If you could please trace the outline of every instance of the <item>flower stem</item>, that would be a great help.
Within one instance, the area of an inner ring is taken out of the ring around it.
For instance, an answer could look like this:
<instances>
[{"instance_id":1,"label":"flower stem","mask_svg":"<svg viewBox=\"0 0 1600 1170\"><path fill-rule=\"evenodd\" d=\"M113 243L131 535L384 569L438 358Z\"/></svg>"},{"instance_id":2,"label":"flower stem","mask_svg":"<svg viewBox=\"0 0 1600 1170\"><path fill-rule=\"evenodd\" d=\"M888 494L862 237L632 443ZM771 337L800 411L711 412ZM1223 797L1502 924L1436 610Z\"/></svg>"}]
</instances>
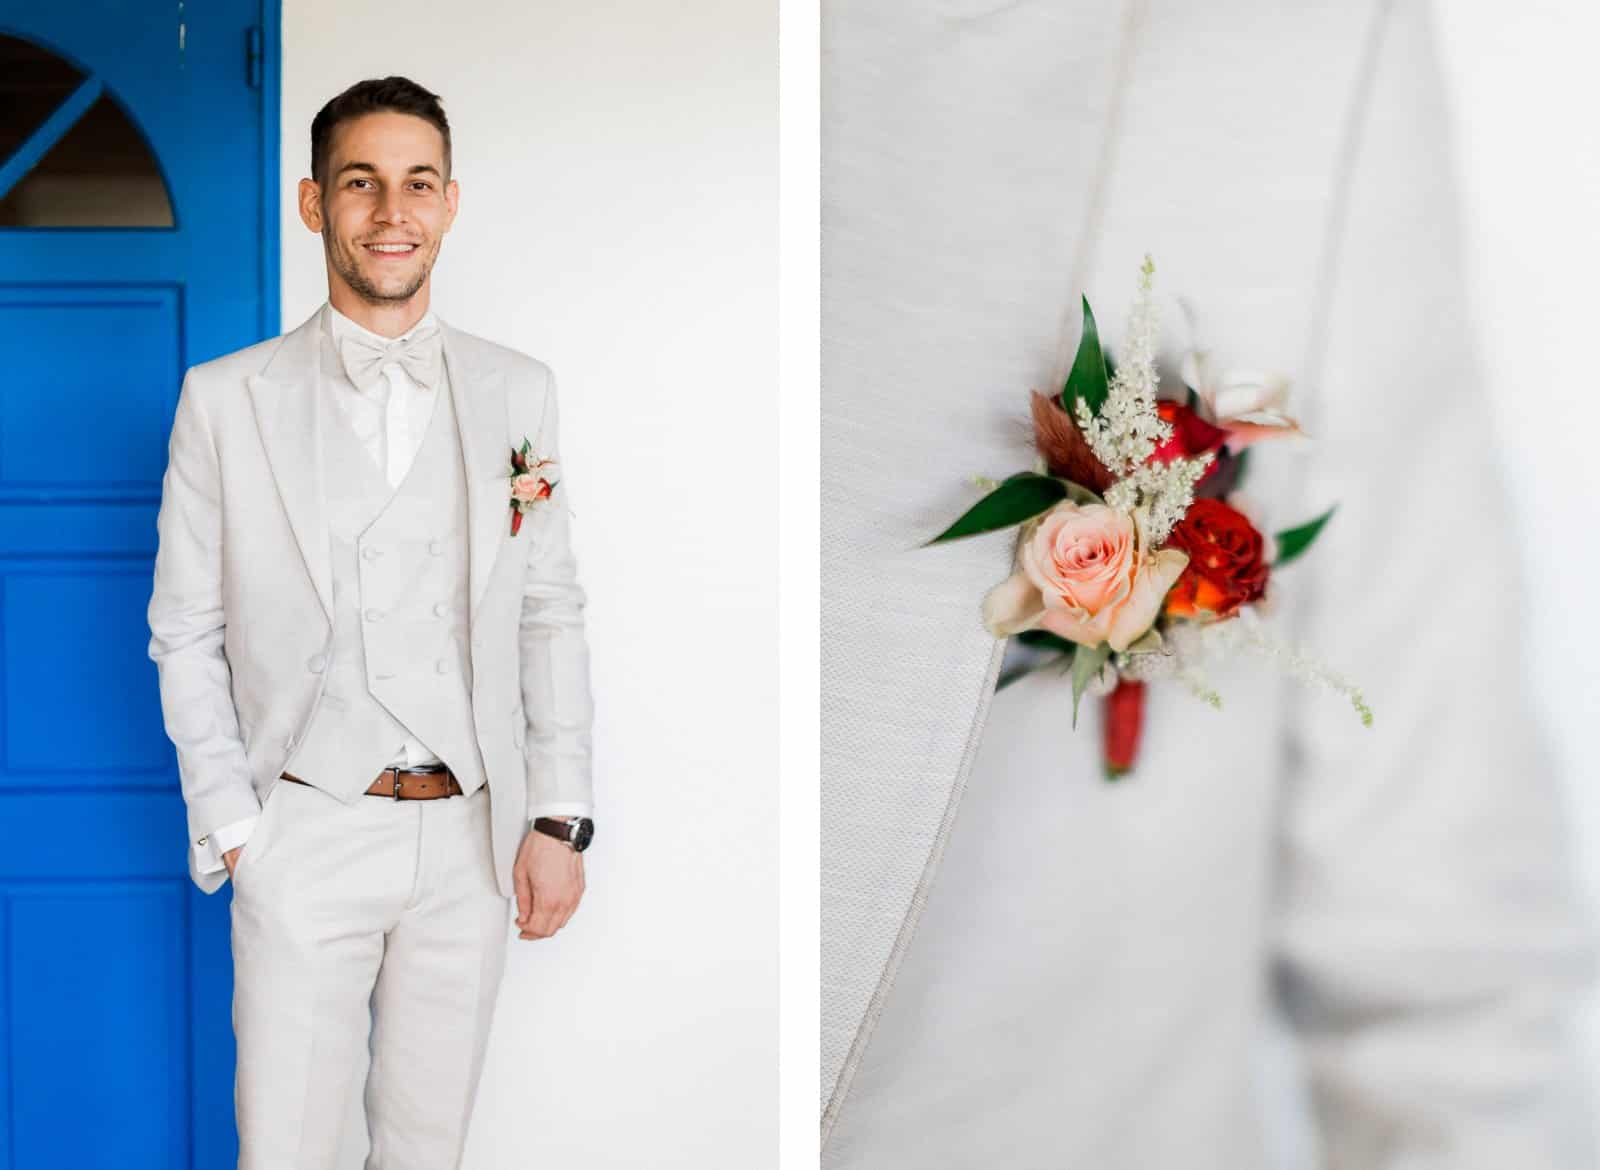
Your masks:
<instances>
[{"instance_id":1,"label":"flower stem","mask_svg":"<svg viewBox=\"0 0 1600 1170\"><path fill-rule=\"evenodd\" d=\"M1146 685L1143 681L1121 678L1112 692L1105 699L1103 726L1103 776L1108 781L1116 781L1132 771L1137 761L1142 735Z\"/></svg>"}]
</instances>

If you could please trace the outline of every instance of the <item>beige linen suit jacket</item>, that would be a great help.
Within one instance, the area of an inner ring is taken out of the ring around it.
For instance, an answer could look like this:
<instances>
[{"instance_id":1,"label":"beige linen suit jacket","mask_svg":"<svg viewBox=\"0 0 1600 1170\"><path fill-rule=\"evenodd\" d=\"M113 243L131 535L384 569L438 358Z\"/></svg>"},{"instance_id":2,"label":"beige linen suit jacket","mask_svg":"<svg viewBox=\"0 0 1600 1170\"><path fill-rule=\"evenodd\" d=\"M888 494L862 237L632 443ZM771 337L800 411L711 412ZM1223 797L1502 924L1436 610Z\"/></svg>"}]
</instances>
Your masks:
<instances>
[{"instance_id":1,"label":"beige linen suit jacket","mask_svg":"<svg viewBox=\"0 0 1600 1170\"><path fill-rule=\"evenodd\" d=\"M192 367L185 376L176 408L157 524L159 541L148 617L166 730L175 747L190 844L220 826L255 814L312 717L327 677L307 664L329 648L332 631L330 550L319 451L319 312L284 335ZM512 864L533 804L590 803L592 703L583 616L585 595L577 581L564 476L549 502L526 515L515 537L510 533L509 456L525 434L540 457L559 458L556 392L550 368L524 354L441 323L442 344L467 479L469 615L472 707L491 797L493 858L499 889L510 898ZM197 873L192 849L186 848L192 880L209 894L221 886L227 872Z\"/></svg>"},{"instance_id":2,"label":"beige linen suit jacket","mask_svg":"<svg viewBox=\"0 0 1600 1170\"><path fill-rule=\"evenodd\" d=\"M1259 1170L1488 1170L1595 1166L1574 1038L1593 968L1593 922L1576 895L1558 781L1522 687L1520 614L1542 596L1521 583L1490 397L1518 404L1522 387L1482 380L1466 293L1449 114L1426 0L1288 5L1274 0L1139 0L1104 6L930 0L824 6L822 389L822 1055L826 1170ZM1176 683L1151 686L1139 772L1115 786L1099 779L1099 703L1072 725L1070 679L1045 671L993 695L1001 649L980 623L980 600L1012 567L1013 532L920 549L978 496L966 475L1003 475L1032 461L1027 390L1057 390L1078 340L1084 293L1114 353L1144 253L1155 260L1164 374L1197 336L1223 369L1281 371L1293 380L1289 408L1316 442L1256 451L1244 490L1274 532L1338 504L1338 514L1305 559L1273 576L1273 627L1361 685L1377 719L1364 729L1345 703L1244 654L1205 671L1225 705L1214 712Z\"/></svg>"}]
</instances>

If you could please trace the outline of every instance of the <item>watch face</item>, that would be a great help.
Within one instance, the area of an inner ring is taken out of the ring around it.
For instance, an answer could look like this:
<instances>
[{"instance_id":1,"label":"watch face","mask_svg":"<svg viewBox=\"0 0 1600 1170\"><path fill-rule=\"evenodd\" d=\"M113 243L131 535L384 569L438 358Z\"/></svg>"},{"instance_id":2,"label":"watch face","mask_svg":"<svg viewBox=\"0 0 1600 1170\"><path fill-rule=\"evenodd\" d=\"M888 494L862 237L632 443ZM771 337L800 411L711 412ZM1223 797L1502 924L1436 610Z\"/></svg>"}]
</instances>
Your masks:
<instances>
[{"instance_id":1,"label":"watch face","mask_svg":"<svg viewBox=\"0 0 1600 1170\"><path fill-rule=\"evenodd\" d=\"M588 847L593 837L594 823L589 817L577 818L571 842L574 848L580 852Z\"/></svg>"}]
</instances>

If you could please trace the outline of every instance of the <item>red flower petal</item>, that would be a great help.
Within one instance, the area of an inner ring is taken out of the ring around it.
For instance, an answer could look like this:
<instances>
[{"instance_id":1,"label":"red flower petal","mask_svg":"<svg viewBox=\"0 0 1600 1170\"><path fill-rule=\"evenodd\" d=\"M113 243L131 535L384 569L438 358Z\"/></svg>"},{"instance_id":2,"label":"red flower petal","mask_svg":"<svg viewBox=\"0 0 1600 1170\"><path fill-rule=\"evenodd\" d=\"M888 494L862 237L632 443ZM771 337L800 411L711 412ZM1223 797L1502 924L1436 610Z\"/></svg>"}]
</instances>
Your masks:
<instances>
[{"instance_id":1,"label":"red flower petal","mask_svg":"<svg viewBox=\"0 0 1600 1170\"><path fill-rule=\"evenodd\" d=\"M1230 617L1244 604L1264 596L1269 570L1264 559L1264 539L1244 515L1217 498L1195 499L1166 542L1167 546L1179 549L1189 555L1189 561L1167 598L1164 609L1172 616L1195 617L1203 611L1219 617Z\"/></svg>"},{"instance_id":2,"label":"red flower petal","mask_svg":"<svg viewBox=\"0 0 1600 1170\"><path fill-rule=\"evenodd\" d=\"M1163 464L1169 463L1178 458L1193 458L1206 453L1220 450L1228 437L1228 432L1209 423L1189 407L1172 400L1162 399L1157 402L1157 411L1160 418L1172 425L1173 434L1167 441L1158 445L1150 457L1149 462ZM1214 460L1201 477L1201 483L1217 471L1219 464Z\"/></svg>"}]
</instances>

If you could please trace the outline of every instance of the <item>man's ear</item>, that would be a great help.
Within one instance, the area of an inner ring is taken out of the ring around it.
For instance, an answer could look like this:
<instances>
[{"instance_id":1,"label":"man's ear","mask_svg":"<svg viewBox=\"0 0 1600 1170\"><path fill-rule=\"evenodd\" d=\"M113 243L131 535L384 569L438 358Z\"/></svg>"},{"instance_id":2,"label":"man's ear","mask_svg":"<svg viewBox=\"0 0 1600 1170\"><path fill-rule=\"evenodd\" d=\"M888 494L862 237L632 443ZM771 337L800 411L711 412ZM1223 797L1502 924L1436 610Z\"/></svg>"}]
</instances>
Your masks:
<instances>
[{"instance_id":1,"label":"man's ear","mask_svg":"<svg viewBox=\"0 0 1600 1170\"><path fill-rule=\"evenodd\" d=\"M449 215L443 231L448 231L453 224L459 206L459 187L456 180L452 179L446 185L444 192Z\"/></svg>"},{"instance_id":2,"label":"man's ear","mask_svg":"<svg viewBox=\"0 0 1600 1170\"><path fill-rule=\"evenodd\" d=\"M322 213L320 185L310 178L302 178L298 185L298 208L302 221L311 232L321 234L324 224L324 218Z\"/></svg>"}]
</instances>

